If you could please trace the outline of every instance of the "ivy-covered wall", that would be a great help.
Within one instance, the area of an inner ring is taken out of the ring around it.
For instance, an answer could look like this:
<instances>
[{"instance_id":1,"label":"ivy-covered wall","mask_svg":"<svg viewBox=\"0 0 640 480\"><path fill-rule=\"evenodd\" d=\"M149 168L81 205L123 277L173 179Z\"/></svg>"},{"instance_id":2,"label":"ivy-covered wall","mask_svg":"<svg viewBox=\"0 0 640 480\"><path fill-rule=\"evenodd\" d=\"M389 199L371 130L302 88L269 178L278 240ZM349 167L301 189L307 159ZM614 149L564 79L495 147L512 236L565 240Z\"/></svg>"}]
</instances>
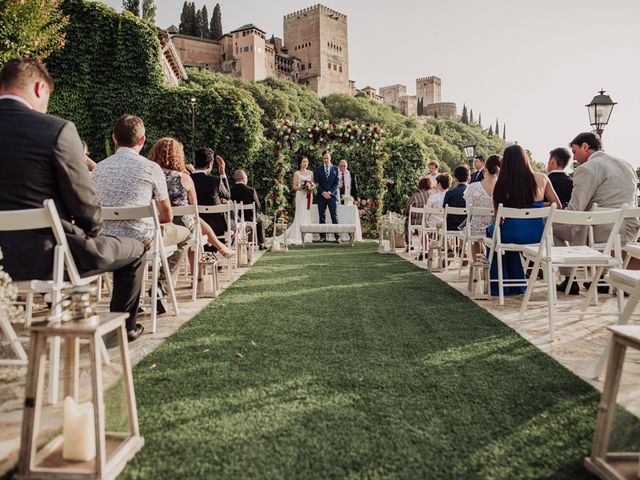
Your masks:
<instances>
[{"instance_id":1,"label":"ivy-covered wall","mask_svg":"<svg viewBox=\"0 0 640 480\"><path fill-rule=\"evenodd\" d=\"M127 113L141 116L147 128L147 149L160 137L172 135L184 143L186 152L190 152L192 144L210 147L225 156L232 168L249 165L262 141L261 110L248 92L229 85L206 89L201 88L169 87L164 84L160 61L161 51L157 27L126 12L121 14L101 3L84 0L64 0L62 7L64 14L69 16L65 48L50 57L46 62L56 84L56 91L51 100L50 112L73 121L77 126L81 136L87 141L95 160L100 160L109 154L112 123L121 115ZM197 99L195 129L192 133L192 96Z\"/></svg>"}]
</instances>

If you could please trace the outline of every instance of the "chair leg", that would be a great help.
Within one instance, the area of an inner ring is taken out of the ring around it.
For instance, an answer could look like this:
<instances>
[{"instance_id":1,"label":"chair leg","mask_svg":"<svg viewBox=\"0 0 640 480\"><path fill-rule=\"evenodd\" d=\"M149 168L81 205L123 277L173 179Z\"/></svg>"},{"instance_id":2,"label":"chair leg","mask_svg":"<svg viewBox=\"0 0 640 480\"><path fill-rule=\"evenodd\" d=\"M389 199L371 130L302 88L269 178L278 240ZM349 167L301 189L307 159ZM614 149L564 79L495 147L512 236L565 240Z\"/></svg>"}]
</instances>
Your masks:
<instances>
[{"instance_id":1,"label":"chair leg","mask_svg":"<svg viewBox=\"0 0 640 480\"><path fill-rule=\"evenodd\" d=\"M197 250L194 255L193 270L192 274L193 278L192 289L192 300L194 303L197 299L197 293L199 278L199 253Z\"/></svg>"},{"instance_id":2,"label":"chair leg","mask_svg":"<svg viewBox=\"0 0 640 480\"><path fill-rule=\"evenodd\" d=\"M157 289L159 273L158 271L159 267L158 254L156 251L153 256L152 266L151 295L151 333L156 333L157 325L157 301L158 291Z\"/></svg>"},{"instance_id":3,"label":"chair leg","mask_svg":"<svg viewBox=\"0 0 640 480\"><path fill-rule=\"evenodd\" d=\"M532 268L527 286L523 300L520 308L519 315L519 320L522 320L527 309L530 298L535 287L535 284L537 280L538 273L540 269L540 261L536 259Z\"/></svg>"},{"instance_id":4,"label":"chair leg","mask_svg":"<svg viewBox=\"0 0 640 480\"><path fill-rule=\"evenodd\" d=\"M33 298L34 294L32 293L27 293L26 295L25 312L25 325L27 328L31 326L32 317L33 311Z\"/></svg>"},{"instance_id":5,"label":"chair leg","mask_svg":"<svg viewBox=\"0 0 640 480\"><path fill-rule=\"evenodd\" d=\"M164 271L170 298L174 308L174 312L175 316L179 315L179 308L175 292L174 281L170 271L168 261L162 250L160 256L162 267Z\"/></svg>"},{"instance_id":6,"label":"chair leg","mask_svg":"<svg viewBox=\"0 0 640 480\"><path fill-rule=\"evenodd\" d=\"M502 265L502 258L503 252L499 250L496 254L496 259L498 274L499 301L499 303L502 307L504 304L504 283Z\"/></svg>"},{"instance_id":7,"label":"chair leg","mask_svg":"<svg viewBox=\"0 0 640 480\"><path fill-rule=\"evenodd\" d=\"M17 358L9 360L0 360L0 365L27 365L28 361L27 355L14 330L8 319L2 318L0 321L0 328L10 343L10 345Z\"/></svg>"},{"instance_id":8,"label":"chair leg","mask_svg":"<svg viewBox=\"0 0 640 480\"><path fill-rule=\"evenodd\" d=\"M550 339L553 343L555 336L554 309L556 301L555 290L555 283L553 273L553 268L550 262L545 262L546 271L545 269L545 275L547 283L548 295L548 309L549 329Z\"/></svg>"}]
</instances>

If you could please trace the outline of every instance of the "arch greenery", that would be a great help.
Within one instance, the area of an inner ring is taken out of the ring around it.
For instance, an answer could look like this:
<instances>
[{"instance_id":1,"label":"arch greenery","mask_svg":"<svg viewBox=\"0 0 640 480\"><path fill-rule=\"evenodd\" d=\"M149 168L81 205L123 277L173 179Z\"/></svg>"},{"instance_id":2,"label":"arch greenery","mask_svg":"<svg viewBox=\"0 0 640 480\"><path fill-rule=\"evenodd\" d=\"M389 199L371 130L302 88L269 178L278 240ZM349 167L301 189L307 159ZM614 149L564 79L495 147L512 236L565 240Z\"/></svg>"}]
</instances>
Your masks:
<instances>
[{"instance_id":1,"label":"arch greenery","mask_svg":"<svg viewBox=\"0 0 640 480\"><path fill-rule=\"evenodd\" d=\"M301 124L285 119L276 122L272 135L274 142L273 184L267 199L274 218L287 220L289 210L288 197L289 188L286 179L292 167L292 157L296 151L303 151L311 157L319 157L321 151L335 149L342 153L349 152L351 157L359 156L358 171L361 180L360 191L364 194L360 197L367 200L359 205L363 230L371 237L377 237L379 219L382 214L384 197L387 184L384 178L386 155L382 148L384 130L378 126L370 124L314 122L308 125Z\"/></svg>"}]
</instances>

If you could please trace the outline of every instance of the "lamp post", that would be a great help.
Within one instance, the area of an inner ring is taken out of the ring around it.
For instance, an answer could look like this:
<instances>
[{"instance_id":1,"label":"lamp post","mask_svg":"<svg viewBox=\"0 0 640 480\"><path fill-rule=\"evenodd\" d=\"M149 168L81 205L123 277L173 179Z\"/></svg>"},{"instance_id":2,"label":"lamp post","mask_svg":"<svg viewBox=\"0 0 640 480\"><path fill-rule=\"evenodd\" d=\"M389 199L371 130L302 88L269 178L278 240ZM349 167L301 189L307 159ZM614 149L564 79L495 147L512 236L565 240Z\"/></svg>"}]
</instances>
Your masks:
<instances>
[{"instance_id":1,"label":"lamp post","mask_svg":"<svg viewBox=\"0 0 640 480\"><path fill-rule=\"evenodd\" d=\"M593 98L590 104L586 105L589 116L590 124L598 135L602 138L604 127L608 124L613 108L617 103L611 100L610 96L606 95L604 90L600 90L598 95Z\"/></svg>"},{"instance_id":2,"label":"lamp post","mask_svg":"<svg viewBox=\"0 0 640 480\"><path fill-rule=\"evenodd\" d=\"M472 162L475 155L475 148L477 144L472 141L468 141L463 147L464 153L469 162L470 170L472 170L473 166Z\"/></svg>"},{"instance_id":3,"label":"lamp post","mask_svg":"<svg viewBox=\"0 0 640 480\"><path fill-rule=\"evenodd\" d=\"M191 128L192 158L192 162L196 161L195 160L195 128L196 114L197 100L195 97L191 97L190 102L191 102L192 122Z\"/></svg>"}]
</instances>

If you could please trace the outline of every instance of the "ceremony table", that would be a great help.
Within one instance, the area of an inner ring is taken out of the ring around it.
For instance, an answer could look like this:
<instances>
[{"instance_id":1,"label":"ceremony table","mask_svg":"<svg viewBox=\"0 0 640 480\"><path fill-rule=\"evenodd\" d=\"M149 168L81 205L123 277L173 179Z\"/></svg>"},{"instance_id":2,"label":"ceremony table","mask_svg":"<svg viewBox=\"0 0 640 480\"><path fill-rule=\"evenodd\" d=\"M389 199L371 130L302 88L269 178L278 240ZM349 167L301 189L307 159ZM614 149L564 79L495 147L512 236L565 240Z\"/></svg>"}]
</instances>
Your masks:
<instances>
[{"instance_id":1,"label":"ceremony table","mask_svg":"<svg viewBox=\"0 0 640 480\"><path fill-rule=\"evenodd\" d=\"M338 224L352 224L356 225L356 230L355 241L362 241L362 235L361 224L356 205L338 205L337 208ZM319 213L317 204L313 204L311 210L311 223L319 223ZM331 223L331 218L328 206L326 210L325 221L327 223ZM340 240L348 240L348 234L343 234ZM318 235L314 235L314 239L318 238ZM329 238L330 238L332 234L328 234Z\"/></svg>"}]
</instances>

